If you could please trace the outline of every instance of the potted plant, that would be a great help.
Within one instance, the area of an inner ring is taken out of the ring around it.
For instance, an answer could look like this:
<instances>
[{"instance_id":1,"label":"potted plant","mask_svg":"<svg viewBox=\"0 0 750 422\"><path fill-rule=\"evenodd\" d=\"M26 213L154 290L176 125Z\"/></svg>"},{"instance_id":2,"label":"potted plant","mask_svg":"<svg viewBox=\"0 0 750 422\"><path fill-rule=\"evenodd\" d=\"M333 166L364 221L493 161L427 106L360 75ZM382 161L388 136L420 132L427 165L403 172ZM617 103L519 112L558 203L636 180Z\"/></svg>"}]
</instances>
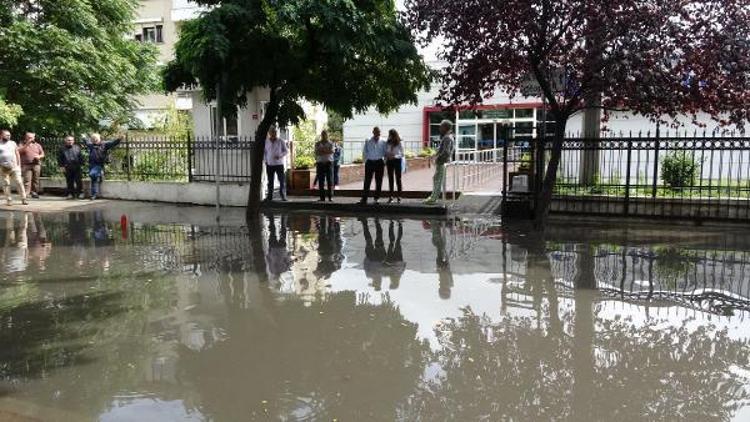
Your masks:
<instances>
[{"instance_id":1,"label":"potted plant","mask_svg":"<svg viewBox=\"0 0 750 422\"><path fill-rule=\"evenodd\" d=\"M313 179L311 170L315 164L315 160L311 157L304 155L297 155L294 159L294 165L291 174L291 187L294 189L300 189L305 190L310 189Z\"/></svg>"}]
</instances>

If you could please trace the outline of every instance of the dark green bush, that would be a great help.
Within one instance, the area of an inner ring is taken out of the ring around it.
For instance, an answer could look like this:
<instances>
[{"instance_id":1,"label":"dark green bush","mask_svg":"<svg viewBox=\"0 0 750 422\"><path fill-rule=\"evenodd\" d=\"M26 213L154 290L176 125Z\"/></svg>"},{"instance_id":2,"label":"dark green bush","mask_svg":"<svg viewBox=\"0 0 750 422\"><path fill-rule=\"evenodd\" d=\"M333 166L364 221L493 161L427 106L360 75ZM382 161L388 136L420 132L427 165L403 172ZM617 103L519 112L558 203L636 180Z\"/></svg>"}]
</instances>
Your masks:
<instances>
[{"instance_id":1,"label":"dark green bush","mask_svg":"<svg viewBox=\"0 0 750 422\"><path fill-rule=\"evenodd\" d=\"M677 189L687 187L694 185L699 171L698 165L690 154L685 151L676 151L669 154L663 158L661 163L662 167L661 179L666 186L673 189Z\"/></svg>"}]
</instances>

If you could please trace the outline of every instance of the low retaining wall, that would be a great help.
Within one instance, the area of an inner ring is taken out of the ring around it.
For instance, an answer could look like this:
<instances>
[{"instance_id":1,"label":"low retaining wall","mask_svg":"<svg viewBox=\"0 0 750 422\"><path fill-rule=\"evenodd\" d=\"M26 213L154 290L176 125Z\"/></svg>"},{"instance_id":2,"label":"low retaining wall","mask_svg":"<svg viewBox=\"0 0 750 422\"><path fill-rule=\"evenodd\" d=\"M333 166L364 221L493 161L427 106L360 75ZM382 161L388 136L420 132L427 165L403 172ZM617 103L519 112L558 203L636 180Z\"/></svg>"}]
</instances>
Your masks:
<instances>
[{"instance_id":1,"label":"low retaining wall","mask_svg":"<svg viewBox=\"0 0 750 422\"><path fill-rule=\"evenodd\" d=\"M558 196L553 199L550 208L550 212L563 214L621 216L686 219L691 220L750 220L750 200L673 198L658 198L632 197L626 202L624 198L588 196L572 197Z\"/></svg>"},{"instance_id":2,"label":"low retaining wall","mask_svg":"<svg viewBox=\"0 0 750 422\"><path fill-rule=\"evenodd\" d=\"M203 205L216 205L216 185L211 183L148 182L132 181L104 181L102 189L102 196L111 199L162 202L180 204ZM249 186L245 184L221 184L220 189L220 201L222 206L233 207L242 207L247 205ZM65 188L65 180L47 179L42 182L45 189L58 191ZM89 191L90 181L84 181L84 190Z\"/></svg>"}]
</instances>

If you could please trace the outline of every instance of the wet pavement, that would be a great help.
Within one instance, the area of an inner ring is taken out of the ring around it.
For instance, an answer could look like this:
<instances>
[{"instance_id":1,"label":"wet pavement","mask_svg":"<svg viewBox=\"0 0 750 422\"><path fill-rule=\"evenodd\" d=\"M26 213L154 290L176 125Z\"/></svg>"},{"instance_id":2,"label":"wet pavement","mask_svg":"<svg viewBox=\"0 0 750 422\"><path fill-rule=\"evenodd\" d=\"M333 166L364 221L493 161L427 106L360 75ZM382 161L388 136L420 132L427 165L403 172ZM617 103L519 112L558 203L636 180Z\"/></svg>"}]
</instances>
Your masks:
<instances>
[{"instance_id":1,"label":"wet pavement","mask_svg":"<svg viewBox=\"0 0 750 422\"><path fill-rule=\"evenodd\" d=\"M228 210L217 225L206 208L113 203L103 209L59 213L0 212L0 420L151 421L339 420L471 421L476 420L750 420L750 232L739 229L567 224L551 227L543 237L522 226L504 226L493 220L361 218L309 213L269 214L247 223Z\"/></svg>"}]
</instances>

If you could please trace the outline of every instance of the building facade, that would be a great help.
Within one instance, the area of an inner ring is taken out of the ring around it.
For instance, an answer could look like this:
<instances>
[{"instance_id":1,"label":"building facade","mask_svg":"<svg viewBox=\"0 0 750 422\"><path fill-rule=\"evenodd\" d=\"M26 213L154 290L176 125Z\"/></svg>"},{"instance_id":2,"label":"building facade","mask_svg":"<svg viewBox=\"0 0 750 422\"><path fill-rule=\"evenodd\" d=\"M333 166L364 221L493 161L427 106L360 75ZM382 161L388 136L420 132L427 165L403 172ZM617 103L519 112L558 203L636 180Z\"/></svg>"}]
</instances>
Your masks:
<instances>
[{"instance_id":1,"label":"building facade","mask_svg":"<svg viewBox=\"0 0 750 422\"><path fill-rule=\"evenodd\" d=\"M174 57L174 46L178 39L180 26L183 22L197 16L201 10L194 2L187 0L139 0L139 5L133 27L133 38L141 42L153 43L159 51L158 59L160 65L166 64ZM135 115L146 128L153 127L155 122L162 118L167 110L172 107L178 110L187 111L192 110L192 94L187 91L167 95L156 93L137 97L139 107L135 111Z\"/></svg>"},{"instance_id":2,"label":"building facade","mask_svg":"<svg viewBox=\"0 0 750 422\"><path fill-rule=\"evenodd\" d=\"M430 90L418 93L418 103L403 106L389 115L382 115L373 110L357 115L344 123L344 139L347 146L354 148L371 136L372 128L377 125L383 132L395 127L405 142L419 141L426 147L439 139L439 123L446 118L454 123L458 151L482 150L501 147L505 140L530 138L537 135L537 131L544 119L542 98L536 97L512 97L498 89L493 96L476 107L461 107L457 110L448 112L438 105L437 100L439 85L435 84ZM611 112L607 121L601 124L602 136L655 133L657 125L648 118L628 112ZM675 127L662 127L662 131L699 132L710 132L726 130L704 113L695 120L689 116L680 117ZM571 117L565 130L573 137L584 132L584 121L582 112ZM439 67L439 62L431 62L432 67ZM664 120L671 121L666 115Z\"/></svg>"}]
</instances>

